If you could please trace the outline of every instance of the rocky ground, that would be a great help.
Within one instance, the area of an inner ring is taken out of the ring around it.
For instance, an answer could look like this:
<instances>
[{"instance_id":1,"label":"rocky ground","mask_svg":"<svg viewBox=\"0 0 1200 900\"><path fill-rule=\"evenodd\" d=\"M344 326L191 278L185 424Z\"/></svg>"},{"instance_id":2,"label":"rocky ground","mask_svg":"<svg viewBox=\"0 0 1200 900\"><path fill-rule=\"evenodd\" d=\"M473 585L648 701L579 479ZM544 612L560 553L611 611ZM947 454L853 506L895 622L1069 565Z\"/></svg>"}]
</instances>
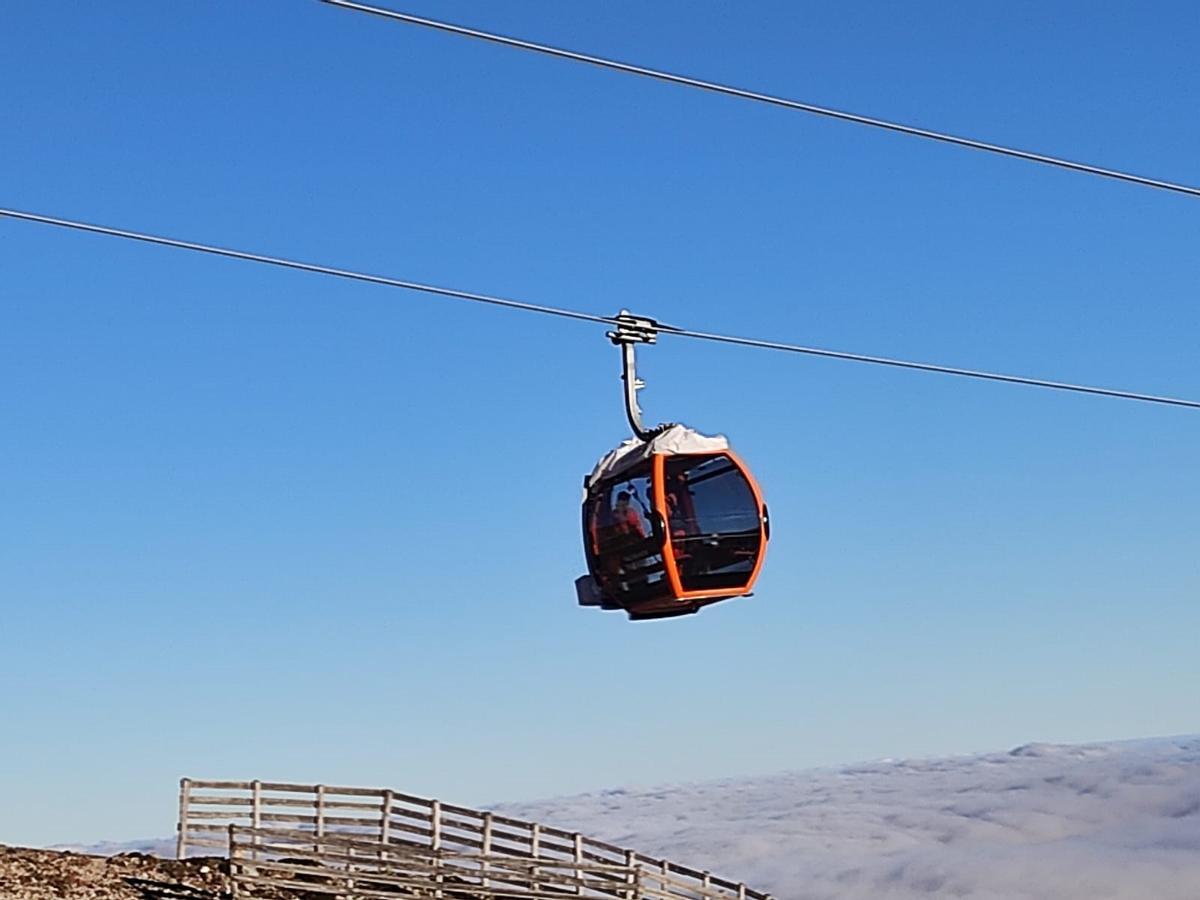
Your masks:
<instances>
[{"instance_id":1,"label":"rocky ground","mask_svg":"<svg viewBox=\"0 0 1200 900\"><path fill-rule=\"evenodd\" d=\"M167 860L138 853L129 853L106 857L69 852L0 847L0 900L224 900L229 897L228 862L220 859Z\"/></svg>"}]
</instances>

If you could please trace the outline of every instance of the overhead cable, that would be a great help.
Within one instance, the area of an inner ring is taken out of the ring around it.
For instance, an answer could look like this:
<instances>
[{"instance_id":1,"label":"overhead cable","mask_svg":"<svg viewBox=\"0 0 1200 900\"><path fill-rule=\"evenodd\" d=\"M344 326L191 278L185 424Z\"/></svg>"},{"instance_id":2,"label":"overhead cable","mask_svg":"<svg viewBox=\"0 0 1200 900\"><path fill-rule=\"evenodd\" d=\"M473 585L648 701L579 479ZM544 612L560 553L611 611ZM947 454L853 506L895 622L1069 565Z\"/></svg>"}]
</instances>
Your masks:
<instances>
[{"instance_id":1,"label":"overhead cable","mask_svg":"<svg viewBox=\"0 0 1200 900\"><path fill-rule=\"evenodd\" d=\"M19 210L0 208L0 216L84 232L347 279L516 310L609 325L621 325L619 316L606 316L383 276L346 269L177 239ZM653 322L658 332L679 337L899 368L1152 403L1200 409L1200 401L1153 395L1123 390L1067 383L985 371L810 347L794 344L691 330Z\"/></svg>"},{"instance_id":2,"label":"overhead cable","mask_svg":"<svg viewBox=\"0 0 1200 900\"><path fill-rule=\"evenodd\" d=\"M0 208L0 215L32 222L214 255L376 284L491 305L587 321L609 324L612 319L571 310L529 303L432 285L266 255L92 224L10 209Z\"/></svg>"},{"instance_id":3,"label":"overhead cable","mask_svg":"<svg viewBox=\"0 0 1200 900\"><path fill-rule=\"evenodd\" d=\"M1136 393L1122 390L1083 385L927 363L810 347L779 342L663 327L663 333L703 340L755 348L797 353L807 355L971 378L1147 402L1194 408L1200 408L1200 401L1196 401Z\"/></svg>"},{"instance_id":4,"label":"overhead cable","mask_svg":"<svg viewBox=\"0 0 1200 900\"><path fill-rule=\"evenodd\" d=\"M1149 187L1200 197L1200 188L1075 161L863 115L677 74L477 29L347 0L320 0L329 5L497 44L708 91L908 135Z\"/></svg>"}]
</instances>

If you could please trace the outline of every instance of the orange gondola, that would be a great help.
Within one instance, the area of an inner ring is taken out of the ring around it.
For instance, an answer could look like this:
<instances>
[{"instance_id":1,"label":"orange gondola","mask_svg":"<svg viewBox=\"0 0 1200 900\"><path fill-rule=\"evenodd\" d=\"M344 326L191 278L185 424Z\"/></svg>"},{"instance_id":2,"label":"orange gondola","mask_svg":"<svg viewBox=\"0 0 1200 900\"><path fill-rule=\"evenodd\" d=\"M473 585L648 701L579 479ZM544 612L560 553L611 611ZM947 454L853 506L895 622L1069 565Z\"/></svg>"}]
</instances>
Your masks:
<instances>
[{"instance_id":1,"label":"orange gondola","mask_svg":"<svg viewBox=\"0 0 1200 900\"><path fill-rule=\"evenodd\" d=\"M622 313L611 339L623 347L627 413L637 436L603 457L584 482L583 533L588 573L576 581L579 604L626 611L631 619L652 619L693 613L712 603L749 594L761 569L769 536L769 515L757 482L723 437L707 437L678 424L643 430L634 392L641 386L634 372L633 343L652 343L657 323Z\"/></svg>"}]
</instances>

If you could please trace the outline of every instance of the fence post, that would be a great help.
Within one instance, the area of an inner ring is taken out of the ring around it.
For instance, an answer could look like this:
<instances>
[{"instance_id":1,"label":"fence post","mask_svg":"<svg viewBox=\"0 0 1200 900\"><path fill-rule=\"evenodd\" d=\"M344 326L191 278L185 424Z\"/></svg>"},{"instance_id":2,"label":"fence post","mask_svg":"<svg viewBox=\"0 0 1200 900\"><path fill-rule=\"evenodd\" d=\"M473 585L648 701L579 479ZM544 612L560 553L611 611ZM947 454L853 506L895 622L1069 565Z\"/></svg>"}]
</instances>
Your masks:
<instances>
[{"instance_id":1,"label":"fence post","mask_svg":"<svg viewBox=\"0 0 1200 900\"><path fill-rule=\"evenodd\" d=\"M257 863L258 857L258 847L261 842L261 837L258 833L261 827L261 817L262 795L261 781L255 779L252 783L252 805L251 818L252 826L255 832L253 842L253 858Z\"/></svg>"},{"instance_id":2,"label":"fence post","mask_svg":"<svg viewBox=\"0 0 1200 900\"><path fill-rule=\"evenodd\" d=\"M625 850L625 865L627 869L626 878L626 882L628 886L626 893L626 900L636 900L637 892L640 887L640 879L639 874L635 868L635 855L633 850Z\"/></svg>"},{"instance_id":3,"label":"fence post","mask_svg":"<svg viewBox=\"0 0 1200 900\"><path fill-rule=\"evenodd\" d=\"M540 825L533 822L530 826L530 851L532 859L536 861L540 854ZM531 887L535 892L538 888L538 883L541 877L541 869L535 864L529 868L530 875Z\"/></svg>"},{"instance_id":4,"label":"fence post","mask_svg":"<svg viewBox=\"0 0 1200 900\"><path fill-rule=\"evenodd\" d=\"M489 862L488 858L491 854L494 822L494 816L492 812L485 812L483 816L483 826L481 852L483 856L482 871L482 887L486 890L491 882L488 876L489 870Z\"/></svg>"},{"instance_id":5,"label":"fence post","mask_svg":"<svg viewBox=\"0 0 1200 900\"><path fill-rule=\"evenodd\" d=\"M236 899L239 893L238 882L238 878L239 870L236 856L235 841L235 824L231 823L227 826L229 861L230 891L232 897Z\"/></svg>"},{"instance_id":6,"label":"fence post","mask_svg":"<svg viewBox=\"0 0 1200 900\"><path fill-rule=\"evenodd\" d=\"M180 780L179 817L177 825L177 837L176 858L181 860L186 858L187 848L187 833L191 785L191 780L185 777Z\"/></svg>"},{"instance_id":7,"label":"fence post","mask_svg":"<svg viewBox=\"0 0 1200 900\"><path fill-rule=\"evenodd\" d=\"M582 894L584 890L583 883L584 879L583 866L583 838L581 834L577 832L573 834L573 855L575 866L575 876L578 881L575 893Z\"/></svg>"},{"instance_id":8,"label":"fence post","mask_svg":"<svg viewBox=\"0 0 1200 900\"><path fill-rule=\"evenodd\" d=\"M739 900L746 900L747 893L747 889L745 883L739 883L738 888L738 896Z\"/></svg>"},{"instance_id":9,"label":"fence post","mask_svg":"<svg viewBox=\"0 0 1200 900\"><path fill-rule=\"evenodd\" d=\"M352 897L354 885L353 850L351 844L347 844L343 847L345 855L345 888L347 897Z\"/></svg>"},{"instance_id":10,"label":"fence post","mask_svg":"<svg viewBox=\"0 0 1200 900\"><path fill-rule=\"evenodd\" d=\"M320 853L323 845L323 839L325 835L325 796L326 790L325 785L321 784L316 786L316 802L315 827L316 839L314 847L314 851Z\"/></svg>"},{"instance_id":11,"label":"fence post","mask_svg":"<svg viewBox=\"0 0 1200 900\"><path fill-rule=\"evenodd\" d=\"M441 810L441 802L434 799L431 803L431 832L430 839L435 871L435 885L434 898L443 898L442 886L443 880L440 855L442 831Z\"/></svg>"},{"instance_id":12,"label":"fence post","mask_svg":"<svg viewBox=\"0 0 1200 900\"><path fill-rule=\"evenodd\" d=\"M383 800L381 808L381 817L380 838L384 848L381 852L380 858L386 860L388 857L387 849L390 843L391 818L394 795L393 791L389 790L385 790L383 794Z\"/></svg>"},{"instance_id":13,"label":"fence post","mask_svg":"<svg viewBox=\"0 0 1200 900\"><path fill-rule=\"evenodd\" d=\"M438 799L431 801L431 830L430 841L431 849L436 851L441 849L441 803Z\"/></svg>"}]
</instances>

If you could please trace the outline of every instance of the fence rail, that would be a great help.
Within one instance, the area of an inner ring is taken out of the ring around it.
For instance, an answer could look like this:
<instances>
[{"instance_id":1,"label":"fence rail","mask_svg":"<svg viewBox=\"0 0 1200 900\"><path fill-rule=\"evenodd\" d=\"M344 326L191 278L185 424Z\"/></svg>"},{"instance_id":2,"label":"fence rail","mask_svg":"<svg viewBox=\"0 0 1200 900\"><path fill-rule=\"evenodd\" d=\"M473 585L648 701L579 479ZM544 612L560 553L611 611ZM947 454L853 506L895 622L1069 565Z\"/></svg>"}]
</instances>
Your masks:
<instances>
[{"instance_id":1,"label":"fence rail","mask_svg":"<svg viewBox=\"0 0 1200 900\"><path fill-rule=\"evenodd\" d=\"M228 826L234 897L252 897L258 889L287 889L352 898L396 897L404 894L477 900L522 900L526 898L578 898L582 900L704 900L712 895L686 880L666 875L642 865L624 866L400 848L380 841L336 836L322 839L289 831Z\"/></svg>"},{"instance_id":2,"label":"fence rail","mask_svg":"<svg viewBox=\"0 0 1200 900\"><path fill-rule=\"evenodd\" d=\"M204 781L184 778L180 788L177 854L181 859L198 850L227 852L245 890L262 883L321 893L396 898L398 889L423 893L433 886L433 897L462 896L469 886L471 897L508 898L567 896L635 900L773 900L769 895L724 878L562 829L384 789L266 782ZM383 888L364 887L356 872L368 865L369 882ZM451 876L461 879L452 890L446 880ZM345 889L346 878L357 884L351 893Z\"/></svg>"}]
</instances>

